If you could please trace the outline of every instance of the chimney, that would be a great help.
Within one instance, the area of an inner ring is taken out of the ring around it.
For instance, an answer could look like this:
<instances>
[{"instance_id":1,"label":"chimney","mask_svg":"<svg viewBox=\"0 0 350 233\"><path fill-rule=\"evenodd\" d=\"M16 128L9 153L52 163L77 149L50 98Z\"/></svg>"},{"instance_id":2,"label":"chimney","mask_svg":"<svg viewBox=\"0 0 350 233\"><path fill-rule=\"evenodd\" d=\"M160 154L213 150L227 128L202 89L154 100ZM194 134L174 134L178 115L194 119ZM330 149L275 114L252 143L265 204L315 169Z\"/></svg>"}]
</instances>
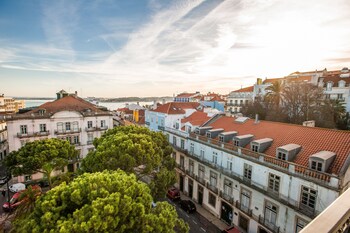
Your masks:
<instances>
[{"instance_id":1,"label":"chimney","mask_svg":"<svg viewBox=\"0 0 350 233\"><path fill-rule=\"evenodd\" d=\"M78 95L78 92L76 90L75 92L75 97L79 96Z\"/></svg>"},{"instance_id":2,"label":"chimney","mask_svg":"<svg viewBox=\"0 0 350 233\"><path fill-rule=\"evenodd\" d=\"M166 103L164 97L162 100L162 104L165 104Z\"/></svg>"},{"instance_id":3,"label":"chimney","mask_svg":"<svg viewBox=\"0 0 350 233\"><path fill-rule=\"evenodd\" d=\"M255 116L255 124L259 123L259 117L257 113Z\"/></svg>"}]
</instances>

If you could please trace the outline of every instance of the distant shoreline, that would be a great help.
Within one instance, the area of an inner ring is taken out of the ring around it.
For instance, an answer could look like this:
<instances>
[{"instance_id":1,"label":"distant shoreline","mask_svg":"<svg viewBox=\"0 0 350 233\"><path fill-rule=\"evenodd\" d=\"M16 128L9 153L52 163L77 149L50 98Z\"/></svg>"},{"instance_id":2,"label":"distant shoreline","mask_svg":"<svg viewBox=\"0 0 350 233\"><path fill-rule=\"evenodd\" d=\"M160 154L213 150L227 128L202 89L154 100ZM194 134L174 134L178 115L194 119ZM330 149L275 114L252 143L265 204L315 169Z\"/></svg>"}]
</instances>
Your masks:
<instances>
[{"instance_id":1,"label":"distant shoreline","mask_svg":"<svg viewBox=\"0 0 350 233\"><path fill-rule=\"evenodd\" d=\"M164 99L166 101L172 100L172 97L130 97L110 98L102 98L88 97L83 99L90 101L105 102L145 102L160 101ZM55 98L43 97L13 97L14 99L19 100L55 100Z\"/></svg>"}]
</instances>

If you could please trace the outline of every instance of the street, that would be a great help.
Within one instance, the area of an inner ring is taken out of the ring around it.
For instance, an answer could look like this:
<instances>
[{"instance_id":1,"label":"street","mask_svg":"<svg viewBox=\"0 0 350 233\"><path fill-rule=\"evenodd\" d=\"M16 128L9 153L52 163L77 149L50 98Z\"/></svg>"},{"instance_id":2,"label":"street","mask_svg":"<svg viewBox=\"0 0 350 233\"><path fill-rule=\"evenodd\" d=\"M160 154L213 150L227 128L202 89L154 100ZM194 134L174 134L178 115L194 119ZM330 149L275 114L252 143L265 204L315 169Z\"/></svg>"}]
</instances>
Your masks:
<instances>
[{"instance_id":1,"label":"street","mask_svg":"<svg viewBox=\"0 0 350 233\"><path fill-rule=\"evenodd\" d=\"M180 207L179 202L173 202L167 198L166 197L166 201L176 207L177 212L180 218L182 218L185 222L189 224L190 228L190 233L206 233L204 232L211 233L219 233L222 231L198 213L197 212L188 214L183 210Z\"/></svg>"}]
</instances>

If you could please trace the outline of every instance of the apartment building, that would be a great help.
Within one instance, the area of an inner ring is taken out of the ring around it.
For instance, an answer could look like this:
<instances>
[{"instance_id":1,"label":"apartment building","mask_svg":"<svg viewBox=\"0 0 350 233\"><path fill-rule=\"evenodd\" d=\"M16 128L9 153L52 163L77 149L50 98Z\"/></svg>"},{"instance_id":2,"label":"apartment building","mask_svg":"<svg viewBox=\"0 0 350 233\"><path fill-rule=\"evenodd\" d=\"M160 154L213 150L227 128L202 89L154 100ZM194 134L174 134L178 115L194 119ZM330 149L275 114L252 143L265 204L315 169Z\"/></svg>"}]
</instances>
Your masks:
<instances>
[{"instance_id":1,"label":"apartment building","mask_svg":"<svg viewBox=\"0 0 350 233\"><path fill-rule=\"evenodd\" d=\"M7 126L5 121L0 120L0 161L4 159L8 154L8 147Z\"/></svg>"},{"instance_id":2,"label":"apartment building","mask_svg":"<svg viewBox=\"0 0 350 233\"><path fill-rule=\"evenodd\" d=\"M273 122L252 120L244 117L235 118L222 115L216 115L208 119L203 120L203 116L190 115L181 120L178 128L165 128L165 133L174 149L174 155L177 165L178 187L184 193L229 225L234 224L238 226L245 232L298 232L324 210L348 188L350 177L350 132Z\"/></svg>"},{"instance_id":3,"label":"apartment building","mask_svg":"<svg viewBox=\"0 0 350 233\"><path fill-rule=\"evenodd\" d=\"M101 109L77 96L76 94L70 95L62 93L57 93L58 98L54 101L46 103L28 112L7 117L7 124L9 148L9 152L17 150L27 142L49 138L58 138L68 140L79 152L79 157L69 165L67 169L73 172L79 164L80 159L84 158L90 150L94 149L93 143L94 138L99 137L108 129L113 127L113 119L111 113ZM31 178L36 179L42 178L37 174Z\"/></svg>"},{"instance_id":4,"label":"apartment building","mask_svg":"<svg viewBox=\"0 0 350 233\"><path fill-rule=\"evenodd\" d=\"M245 105L254 100L254 94L253 96L254 86L248 86L250 87L243 88L230 92L227 98L226 109L226 113L229 115L234 115L241 112L241 108Z\"/></svg>"},{"instance_id":5,"label":"apartment building","mask_svg":"<svg viewBox=\"0 0 350 233\"><path fill-rule=\"evenodd\" d=\"M1 94L0 97L0 112L14 113L19 111L19 109L21 109L25 107L25 105L24 100L16 100L12 98L8 97L5 97L4 94Z\"/></svg>"},{"instance_id":6,"label":"apartment building","mask_svg":"<svg viewBox=\"0 0 350 233\"><path fill-rule=\"evenodd\" d=\"M201 96L200 92L193 93L189 93L185 92L184 93L178 94L178 95L174 97L174 102L198 102L200 100Z\"/></svg>"}]
</instances>

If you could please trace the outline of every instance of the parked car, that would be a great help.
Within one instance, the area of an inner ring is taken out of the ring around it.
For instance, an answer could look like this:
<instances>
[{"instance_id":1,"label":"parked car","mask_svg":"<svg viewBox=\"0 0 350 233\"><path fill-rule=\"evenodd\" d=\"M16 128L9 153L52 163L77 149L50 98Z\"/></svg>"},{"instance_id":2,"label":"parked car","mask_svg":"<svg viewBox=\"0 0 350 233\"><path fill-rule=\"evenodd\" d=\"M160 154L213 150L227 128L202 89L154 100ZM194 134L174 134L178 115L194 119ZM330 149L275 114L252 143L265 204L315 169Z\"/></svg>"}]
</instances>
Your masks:
<instances>
[{"instance_id":1,"label":"parked car","mask_svg":"<svg viewBox=\"0 0 350 233\"><path fill-rule=\"evenodd\" d=\"M9 185L9 190L14 193L21 191L26 189L26 185L22 183L18 183L14 184L10 186Z\"/></svg>"},{"instance_id":2,"label":"parked car","mask_svg":"<svg viewBox=\"0 0 350 233\"><path fill-rule=\"evenodd\" d=\"M26 198L21 198L21 194L25 192L25 190L21 190L21 191L15 193L10 200L10 202L5 202L2 207L5 212L8 212L15 209L19 206L24 202L25 202ZM40 186L36 185L31 187L33 188L32 189L37 192L36 193L35 195L39 195L41 194L41 190Z\"/></svg>"},{"instance_id":3,"label":"parked car","mask_svg":"<svg viewBox=\"0 0 350 233\"><path fill-rule=\"evenodd\" d=\"M236 228L234 226L230 226L232 227L229 227L222 231L222 233L240 233L240 231Z\"/></svg>"},{"instance_id":4,"label":"parked car","mask_svg":"<svg viewBox=\"0 0 350 233\"><path fill-rule=\"evenodd\" d=\"M188 213L196 212L196 207L194 203L190 200L181 200L180 203L180 207Z\"/></svg>"},{"instance_id":5,"label":"parked car","mask_svg":"<svg viewBox=\"0 0 350 233\"><path fill-rule=\"evenodd\" d=\"M177 188L173 187L169 189L167 193L167 197L170 199L174 201L176 200L180 200L180 192Z\"/></svg>"}]
</instances>

